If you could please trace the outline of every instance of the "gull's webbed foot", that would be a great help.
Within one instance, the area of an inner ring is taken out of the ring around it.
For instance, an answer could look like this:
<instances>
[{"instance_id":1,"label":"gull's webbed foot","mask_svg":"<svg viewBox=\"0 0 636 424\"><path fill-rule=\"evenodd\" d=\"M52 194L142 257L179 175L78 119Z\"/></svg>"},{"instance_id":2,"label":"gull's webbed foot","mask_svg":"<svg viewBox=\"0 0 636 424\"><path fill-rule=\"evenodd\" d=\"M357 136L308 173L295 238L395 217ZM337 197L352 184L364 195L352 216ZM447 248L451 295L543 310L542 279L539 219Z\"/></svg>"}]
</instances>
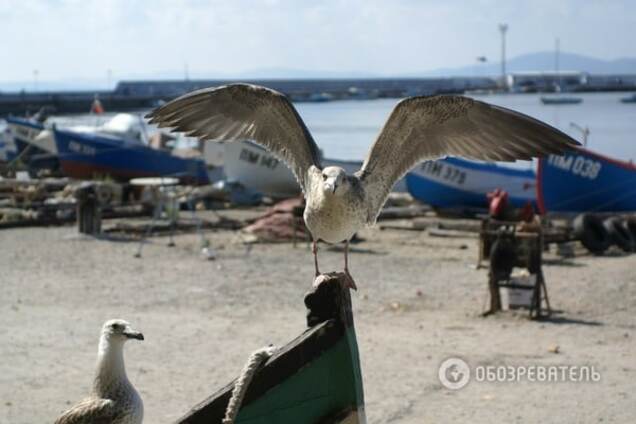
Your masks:
<instances>
[{"instance_id":1,"label":"gull's webbed foot","mask_svg":"<svg viewBox=\"0 0 636 424\"><path fill-rule=\"evenodd\" d=\"M345 269L345 277L343 281L344 288L347 288L352 289L357 291L357 287L355 282L348 269Z\"/></svg>"}]
</instances>

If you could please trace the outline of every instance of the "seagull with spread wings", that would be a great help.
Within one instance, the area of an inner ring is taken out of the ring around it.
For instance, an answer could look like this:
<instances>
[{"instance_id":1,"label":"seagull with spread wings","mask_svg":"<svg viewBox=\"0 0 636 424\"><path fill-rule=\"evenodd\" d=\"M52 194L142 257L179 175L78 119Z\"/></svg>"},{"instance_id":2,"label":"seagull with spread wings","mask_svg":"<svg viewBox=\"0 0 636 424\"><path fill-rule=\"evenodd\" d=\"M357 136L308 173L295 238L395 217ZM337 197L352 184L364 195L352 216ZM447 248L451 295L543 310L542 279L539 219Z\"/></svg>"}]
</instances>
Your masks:
<instances>
[{"instance_id":1,"label":"seagull with spread wings","mask_svg":"<svg viewBox=\"0 0 636 424\"><path fill-rule=\"evenodd\" d=\"M292 104L285 95L264 87L245 84L234 84L221 87L198 90L182 96L154 110L147 116L151 122L204 140L223 141L251 140L270 150L287 164L300 184L306 200L304 220L312 236L315 271L319 276L316 242L320 240L330 243L344 242L344 270L353 289L355 285L348 268L348 244L352 236L364 226L373 225L394 184L417 163L447 156L459 156L476 160L499 161L529 160L534 157L563 153L579 143L555 128L523 114L462 96L427 96L406 98L397 104L369 152L360 170L349 176L344 169L333 166L321 168L318 148L306 126Z\"/></svg>"}]
</instances>

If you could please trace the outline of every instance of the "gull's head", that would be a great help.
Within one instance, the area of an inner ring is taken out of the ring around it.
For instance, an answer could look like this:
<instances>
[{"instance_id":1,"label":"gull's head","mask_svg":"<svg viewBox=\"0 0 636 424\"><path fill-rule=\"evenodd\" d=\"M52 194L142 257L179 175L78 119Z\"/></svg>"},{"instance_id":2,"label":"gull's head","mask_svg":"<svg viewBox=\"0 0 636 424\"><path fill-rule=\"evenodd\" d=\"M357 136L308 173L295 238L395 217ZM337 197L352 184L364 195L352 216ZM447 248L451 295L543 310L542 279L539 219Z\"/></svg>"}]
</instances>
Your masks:
<instances>
[{"instance_id":1,"label":"gull's head","mask_svg":"<svg viewBox=\"0 0 636 424\"><path fill-rule=\"evenodd\" d=\"M102 328L102 338L104 338L110 342L120 342L122 343L130 339L144 340L144 337L142 333L132 328L130 324L126 321L121 319L113 319L105 322Z\"/></svg>"},{"instance_id":2,"label":"gull's head","mask_svg":"<svg viewBox=\"0 0 636 424\"><path fill-rule=\"evenodd\" d=\"M349 181L347 177L346 171L342 168L335 166L330 166L322 169L322 187L325 194L337 195L341 195L349 189Z\"/></svg>"}]
</instances>

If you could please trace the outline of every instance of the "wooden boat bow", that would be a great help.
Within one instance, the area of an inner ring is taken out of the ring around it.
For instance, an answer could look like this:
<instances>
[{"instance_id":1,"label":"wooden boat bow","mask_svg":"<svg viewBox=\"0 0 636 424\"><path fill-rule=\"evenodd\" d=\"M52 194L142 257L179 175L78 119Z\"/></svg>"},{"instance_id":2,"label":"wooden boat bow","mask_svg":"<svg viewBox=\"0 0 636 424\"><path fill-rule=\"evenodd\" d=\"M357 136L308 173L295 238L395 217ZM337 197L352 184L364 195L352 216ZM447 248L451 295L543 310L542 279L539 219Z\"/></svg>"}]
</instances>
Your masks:
<instances>
[{"instance_id":1,"label":"wooden boat bow","mask_svg":"<svg viewBox=\"0 0 636 424\"><path fill-rule=\"evenodd\" d=\"M305 304L308 308L307 321L308 329L270 357L254 376L245 396L235 423L248 422L252 424L263 423L314 423L318 424L337 423L365 423L363 388L358 349L353 321L349 291L343 288L344 273L331 273L318 276L311 291L305 297ZM221 423L234 386L234 380L194 407L176 422L182 424Z\"/></svg>"}]
</instances>

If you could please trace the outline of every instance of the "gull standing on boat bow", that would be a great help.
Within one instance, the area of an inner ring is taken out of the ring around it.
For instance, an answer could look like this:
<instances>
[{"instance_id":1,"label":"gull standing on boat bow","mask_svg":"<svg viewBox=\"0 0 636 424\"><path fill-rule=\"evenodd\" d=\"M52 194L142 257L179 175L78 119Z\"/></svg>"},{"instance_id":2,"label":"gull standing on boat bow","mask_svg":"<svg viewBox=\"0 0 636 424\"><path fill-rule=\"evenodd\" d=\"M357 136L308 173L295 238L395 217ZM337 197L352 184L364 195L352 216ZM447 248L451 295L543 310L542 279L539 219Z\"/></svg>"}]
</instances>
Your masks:
<instances>
[{"instance_id":1,"label":"gull standing on boat bow","mask_svg":"<svg viewBox=\"0 0 636 424\"><path fill-rule=\"evenodd\" d=\"M362 226L373 225L394 184L417 163L447 156L459 156L475 160L502 161L526 160L550 154L561 154L579 143L554 127L517 112L461 96L427 96L406 98L397 104L369 152L360 171L348 176L344 169L335 166L321 168L318 148L302 119L286 96L268 88L245 84L233 84L221 87L198 90L180 97L156 109L147 116L151 122L204 140L227 141L252 140L266 148L283 160L293 172L303 191L306 201L304 219L313 239L313 252L316 275L320 274L318 267L316 242L320 240L330 243L345 242L344 257L345 271L353 289L355 284L349 273L347 256L349 240Z\"/></svg>"}]
</instances>

